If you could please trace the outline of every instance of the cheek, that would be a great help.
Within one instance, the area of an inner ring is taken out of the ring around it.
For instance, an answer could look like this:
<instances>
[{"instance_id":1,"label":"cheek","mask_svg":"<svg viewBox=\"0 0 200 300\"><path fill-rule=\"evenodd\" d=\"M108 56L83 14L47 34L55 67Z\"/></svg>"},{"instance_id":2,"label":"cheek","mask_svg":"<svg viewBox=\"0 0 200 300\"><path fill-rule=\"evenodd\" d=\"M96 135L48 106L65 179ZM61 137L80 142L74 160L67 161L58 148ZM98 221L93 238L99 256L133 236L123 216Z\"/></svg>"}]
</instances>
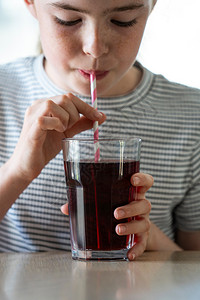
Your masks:
<instances>
[{"instance_id":1,"label":"cheek","mask_svg":"<svg viewBox=\"0 0 200 300\"><path fill-rule=\"evenodd\" d=\"M41 31L41 41L44 53L53 56L56 60L56 56L59 60L63 57L67 58L75 56L77 52L79 45L77 40L74 36L72 39L72 35L63 30L59 30L54 28L48 27L42 27L40 33Z\"/></svg>"},{"instance_id":2,"label":"cheek","mask_svg":"<svg viewBox=\"0 0 200 300\"><path fill-rule=\"evenodd\" d=\"M123 63L127 64L131 64L135 59L137 55L139 48L141 39L136 38L136 36L135 35L131 35L126 39L124 39L118 42L116 49L118 56Z\"/></svg>"},{"instance_id":3,"label":"cheek","mask_svg":"<svg viewBox=\"0 0 200 300\"><path fill-rule=\"evenodd\" d=\"M118 44L116 48L122 60L127 61L131 61L135 60L136 57L139 50L139 49L143 35L144 29L145 27L143 23L141 26L137 25L137 27L131 31L123 35L120 36L122 37L118 40Z\"/></svg>"}]
</instances>

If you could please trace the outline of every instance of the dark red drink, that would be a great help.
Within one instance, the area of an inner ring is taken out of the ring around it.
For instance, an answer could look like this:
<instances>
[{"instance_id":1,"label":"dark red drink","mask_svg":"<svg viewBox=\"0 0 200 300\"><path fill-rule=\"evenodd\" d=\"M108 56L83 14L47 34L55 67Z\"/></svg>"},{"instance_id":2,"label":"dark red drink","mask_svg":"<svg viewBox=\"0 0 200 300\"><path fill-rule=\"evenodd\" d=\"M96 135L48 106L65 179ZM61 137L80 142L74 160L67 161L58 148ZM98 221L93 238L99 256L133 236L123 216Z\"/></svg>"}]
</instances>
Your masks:
<instances>
[{"instance_id":1,"label":"dark red drink","mask_svg":"<svg viewBox=\"0 0 200 300\"><path fill-rule=\"evenodd\" d=\"M122 206L127 204L135 199L135 188L131 185L130 180L131 177L134 173L139 172L139 161L126 161L122 163L116 162L103 162L97 163L81 162L77 163L71 162L65 162L65 169L67 188L67 193L69 204L71 235L72 243L76 248L80 249L102 250L106 251L113 250L126 249L130 241L130 236L119 236L115 231L116 224L130 221L126 219L118 221L114 218L114 211L117 207Z\"/></svg>"}]
</instances>

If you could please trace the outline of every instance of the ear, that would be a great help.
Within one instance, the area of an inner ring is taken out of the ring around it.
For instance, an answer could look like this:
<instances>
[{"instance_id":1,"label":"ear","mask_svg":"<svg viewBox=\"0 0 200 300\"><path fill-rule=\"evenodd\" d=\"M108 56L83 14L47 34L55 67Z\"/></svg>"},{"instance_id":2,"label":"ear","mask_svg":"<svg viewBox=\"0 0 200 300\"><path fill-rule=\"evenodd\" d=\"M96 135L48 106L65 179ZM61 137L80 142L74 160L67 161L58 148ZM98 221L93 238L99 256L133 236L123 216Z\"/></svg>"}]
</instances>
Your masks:
<instances>
[{"instance_id":1,"label":"ear","mask_svg":"<svg viewBox=\"0 0 200 300\"><path fill-rule=\"evenodd\" d=\"M152 9L153 9L157 1L158 0L153 0L152 3Z\"/></svg>"},{"instance_id":2,"label":"ear","mask_svg":"<svg viewBox=\"0 0 200 300\"><path fill-rule=\"evenodd\" d=\"M37 20L37 13L36 12L34 0L24 0L24 2L27 8L34 18L35 17Z\"/></svg>"},{"instance_id":3,"label":"ear","mask_svg":"<svg viewBox=\"0 0 200 300\"><path fill-rule=\"evenodd\" d=\"M151 0L151 4L150 13L151 13L154 7L157 2L157 0Z\"/></svg>"}]
</instances>

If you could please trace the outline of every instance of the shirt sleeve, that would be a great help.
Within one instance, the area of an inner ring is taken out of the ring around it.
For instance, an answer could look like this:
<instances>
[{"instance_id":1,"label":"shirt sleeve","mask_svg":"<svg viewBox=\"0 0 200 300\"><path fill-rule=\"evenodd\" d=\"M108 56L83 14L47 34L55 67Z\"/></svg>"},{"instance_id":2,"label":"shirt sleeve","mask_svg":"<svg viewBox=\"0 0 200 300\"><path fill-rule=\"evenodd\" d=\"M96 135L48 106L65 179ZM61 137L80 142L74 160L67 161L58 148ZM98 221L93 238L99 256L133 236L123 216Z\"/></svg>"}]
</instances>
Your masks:
<instances>
[{"instance_id":1,"label":"shirt sleeve","mask_svg":"<svg viewBox=\"0 0 200 300\"><path fill-rule=\"evenodd\" d=\"M175 225L177 229L179 229L183 231L196 231L200 230L200 140L194 147L191 159L191 184L183 200L176 208L174 212L175 221Z\"/></svg>"}]
</instances>

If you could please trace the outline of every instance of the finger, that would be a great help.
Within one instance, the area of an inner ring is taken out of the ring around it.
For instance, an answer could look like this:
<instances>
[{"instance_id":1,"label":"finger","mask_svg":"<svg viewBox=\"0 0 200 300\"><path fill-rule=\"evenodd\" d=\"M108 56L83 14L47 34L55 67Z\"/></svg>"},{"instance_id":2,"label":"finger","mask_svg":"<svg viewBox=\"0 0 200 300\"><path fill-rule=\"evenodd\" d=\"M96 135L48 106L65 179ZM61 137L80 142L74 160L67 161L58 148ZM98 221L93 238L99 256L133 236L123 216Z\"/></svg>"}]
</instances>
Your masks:
<instances>
[{"instance_id":1,"label":"finger","mask_svg":"<svg viewBox=\"0 0 200 300\"><path fill-rule=\"evenodd\" d=\"M68 203L65 204L60 207L62 208L60 208L62 213L66 215L69 215L68 204Z\"/></svg>"},{"instance_id":2,"label":"finger","mask_svg":"<svg viewBox=\"0 0 200 300\"><path fill-rule=\"evenodd\" d=\"M66 112L66 123L65 121L66 128L70 128L71 127L79 120L80 116L78 109L74 103L73 100L74 96L70 93L67 95L62 95L58 97L53 98L53 101ZM81 101L80 98L79 100Z\"/></svg>"},{"instance_id":3,"label":"finger","mask_svg":"<svg viewBox=\"0 0 200 300\"><path fill-rule=\"evenodd\" d=\"M116 208L114 212L114 215L117 220L118 220L131 217L136 217L134 216L149 214L151 210L151 203L147 199L143 199L139 201L133 201L130 203L124 206Z\"/></svg>"},{"instance_id":4,"label":"finger","mask_svg":"<svg viewBox=\"0 0 200 300\"><path fill-rule=\"evenodd\" d=\"M51 116L60 118L63 124L66 128L71 127L79 120L81 114L85 115L89 120L97 121L101 119L102 115L95 109L77 97L70 93L66 95L56 96L51 99L40 99L34 102L28 110L29 112L29 116L32 115L36 116L36 114L46 116Z\"/></svg>"},{"instance_id":5,"label":"finger","mask_svg":"<svg viewBox=\"0 0 200 300\"><path fill-rule=\"evenodd\" d=\"M46 136L48 130L55 130L58 132L63 132L65 131L65 127L59 119L55 117L50 117L42 116L35 120L35 121L32 125L29 130L29 134L30 134L32 140L36 141L36 140L41 144L44 140Z\"/></svg>"},{"instance_id":6,"label":"finger","mask_svg":"<svg viewBox=\"0 0 200 300\"><path fill-rule=\"evenodd\" d=\"M148 237L148 233L141 233L143 234L138 234L134 237L137 239L137 243L129 250L127 255L129 260L133 260L137 257L138 257L143 254L144 251L146 250Z\"/></svg>"},{"instance_id":7,"label":"finger","mask_svg":"<svg viewBox=\"0 0 200 300\"><path fill-rule=\"evenodd\" d=\"M70 129L66 130L64 133L66 137L70 138L77 134L81 132L92 128L94 123L94 121L92 121L83 116L82 116L77 123L73 125ZM106 119L106 118L105 114L101 113L101 118L98 123L99 123L100 126Z\"/></svg>"},{"instance_id":8,"label":"finger","mask_svg":"<svg viewBox=\"0 0 200 300\"><path fill-rule=\"evenodd\" d=\"M36 101L38 105L34 104L27 109L26 116L30 122L31 118L32 120L41 119L37 122L41 123L41 126L45 126L45 124L51 122L51 120L43 119L40 117L59 118L63 125L65 131L68 126L70 118L69 113L69 112L65 110L60 106L56 104L53 100L38 101L40 100ZM77 119L74 121L78 121L79 117L79 114L74 112L75 117L73 117ZM55 121L55 125L57 126L59 122Z\"/></svg>"},{"instance_id":9,"label":"finger","mask_svg":"<svg viewBox=\"0 0 200 300\"><path fill-rule=\"evenodd\" d=\"M140 173L135 173L131 178L131 182L136 188L137 186L137 200L144 199L145 197L145 193L150 189L154 182L154 180L152 176L148 174Z\"/></svg>"},{"instance_id":10,"label":"finger","mask_svg":"<svg viewBox=\"0 0 200 300\"><path fill-rule=\"evenodd\" d=\"M102 117L102 115L94 108L80 99L74 95L70 93L68 94L63 96L63 102L59 104L63 107L63 108L68 110L68 107L70 103L71 102L76 108L78 112L79 113L83 115L87 118L93 121L96 121L101 119Z\"/></svg>"},{"instance_id":11,"label":"finger","mask_svg":"<svg viewBox=\"0 0 200 300\"><path fill-rule=\"evenodd\" d=\"M51 117L41 116L43 117L39 117L38 120L39 125L42 130L55 130L59 132L61 132L65 131L66 128L63 124L59 118L55 117Z\"/></svg>"},{"instance_id":12,"label":"finger","mask_svg":"<svg viewBox=\"0 0 200 300\"><path fill-rule=\"evenodd\" d=\"M123 235L136 234L143 233L149 231L150 227L150 221L148 217L147 216L145 217L140 217L139 219L130 221L130 222L118 224L116 227L116 233L119 235Z\"/></svg>"}]
</instances>

